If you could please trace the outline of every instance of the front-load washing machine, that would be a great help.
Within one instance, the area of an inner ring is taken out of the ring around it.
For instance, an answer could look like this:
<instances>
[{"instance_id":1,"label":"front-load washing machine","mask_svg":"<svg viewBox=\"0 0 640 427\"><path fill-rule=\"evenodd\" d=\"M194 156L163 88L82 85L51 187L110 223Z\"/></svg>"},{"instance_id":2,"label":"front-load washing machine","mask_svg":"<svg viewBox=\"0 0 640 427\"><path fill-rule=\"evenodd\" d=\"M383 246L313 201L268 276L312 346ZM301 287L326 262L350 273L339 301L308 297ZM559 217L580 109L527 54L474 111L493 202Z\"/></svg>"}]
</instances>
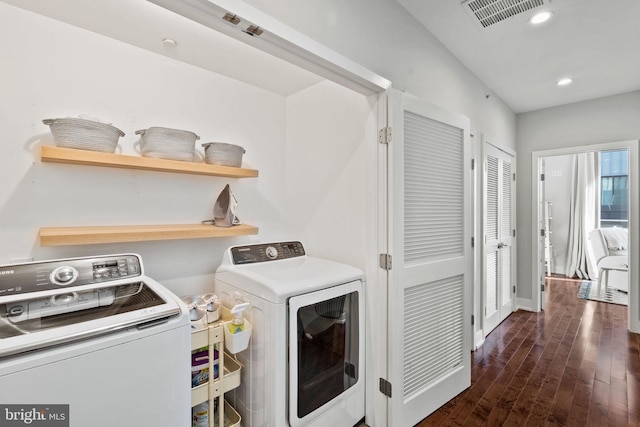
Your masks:
<instances>
[{"instance_id":1,"label":"front-load washing machine","mask_svg":"<svg viewBox=\"0 0 640 427\"><path fill-rule=\"evenodd\" d=\"M279 242L231 247L225 252L222 263L216 272L215 291L227 308L245 302L251 303L244 316L253 327L248 348L234 356L243 366L240 386L225 396L241 415L243 427L327 427L352 427L364 418L364 317L363 272L355 267L306 255L303 245L299 242Z\"/></svg>"}]
</instances>

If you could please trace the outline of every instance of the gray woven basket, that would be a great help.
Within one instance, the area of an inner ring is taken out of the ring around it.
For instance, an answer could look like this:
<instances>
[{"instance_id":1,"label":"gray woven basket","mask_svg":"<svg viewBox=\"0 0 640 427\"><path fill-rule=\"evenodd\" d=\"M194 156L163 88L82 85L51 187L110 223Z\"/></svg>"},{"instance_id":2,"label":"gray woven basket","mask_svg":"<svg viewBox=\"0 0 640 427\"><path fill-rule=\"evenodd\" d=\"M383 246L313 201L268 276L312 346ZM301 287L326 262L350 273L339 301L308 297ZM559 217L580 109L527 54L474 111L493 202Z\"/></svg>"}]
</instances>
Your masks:
<instances>
[{"instance_id":1,"label":"gray woven basket","mask_svg":"<svg viewBox=\"0 0 640 427\"><path fill-rule=\"evenodd\" d=\"M125 135L121 130L111 125L102 123L96 121L77 118L59 118L57 119L47 119L43 120L44 124L50 127L56 146L68 148L80 149L114 153L119 139L119 138Z\"/></svg>"},{"instance_id":2,"label":"gray woven basket","mask_svg":"<svg viewBox=\"0 0 640 427\"><path fill-rule=\"evenodd\" d=\"M195 153L195 141L200 137L193 132L175 129L159 127L151 127L145 130L139 130L134 133L142 135L141 142L141 154L146 157L185 161L193 161Z\"/></svg>"},{"instance_id":3,"label":"gray woven basket","mask_svg":"<svg viewBox=\"0 0 640 427\"><path fill-rule=\"evenodd\" d=\"M209 164L236 167L240 167L242 163L242 159L243 155L246 151L243 147L236 145L218 142L214 142L202 144L205 151L205 162Z\"/></svg>"}]
</instances>

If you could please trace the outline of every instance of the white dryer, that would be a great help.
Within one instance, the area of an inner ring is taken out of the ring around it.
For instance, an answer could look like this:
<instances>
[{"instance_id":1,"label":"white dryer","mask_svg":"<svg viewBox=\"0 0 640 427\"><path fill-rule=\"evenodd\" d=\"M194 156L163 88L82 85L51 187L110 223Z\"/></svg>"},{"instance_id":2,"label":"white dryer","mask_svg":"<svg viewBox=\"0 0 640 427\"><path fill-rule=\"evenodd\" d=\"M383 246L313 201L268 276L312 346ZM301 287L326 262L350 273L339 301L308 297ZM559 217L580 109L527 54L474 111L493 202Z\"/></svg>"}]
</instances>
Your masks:
<instances>
[{"instance_id":1,"label":"white dryer","mask_svg":"<svg viewBox=\"0 0 640 427\"><path fill-rule=\"evenodd\" d=\"M241 386L226 396L243 417L243 427L327 427L352 427L364 418L364 298L363 291L364 275L361 270L344 264L308 256L300 242L278 242L273 243L231 247L226 251L221 265L216 272L215 291L227 308L244 301L251 304L245 315L253 327L249 348L235 356L243 366Z\"/></svg>"}]
</instances>

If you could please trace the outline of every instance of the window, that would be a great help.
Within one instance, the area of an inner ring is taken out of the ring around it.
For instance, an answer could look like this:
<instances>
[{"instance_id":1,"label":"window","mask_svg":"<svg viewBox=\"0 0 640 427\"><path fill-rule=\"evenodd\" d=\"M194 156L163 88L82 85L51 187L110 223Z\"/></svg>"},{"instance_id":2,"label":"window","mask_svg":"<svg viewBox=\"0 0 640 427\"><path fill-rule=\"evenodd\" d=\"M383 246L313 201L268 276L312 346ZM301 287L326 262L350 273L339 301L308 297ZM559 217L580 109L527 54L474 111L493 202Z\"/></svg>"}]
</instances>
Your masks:
<instances>
[{"instance_id":1,"label":"window","mask_svg":"<svg viewBox=\"0 0 640 427\"><path fill-rule=\"evenodd\" d=\"M619 226L627 229L628 223L628 150L617 150L615 151L600 151L600 228Z\"/></svg>"}]
</instances>

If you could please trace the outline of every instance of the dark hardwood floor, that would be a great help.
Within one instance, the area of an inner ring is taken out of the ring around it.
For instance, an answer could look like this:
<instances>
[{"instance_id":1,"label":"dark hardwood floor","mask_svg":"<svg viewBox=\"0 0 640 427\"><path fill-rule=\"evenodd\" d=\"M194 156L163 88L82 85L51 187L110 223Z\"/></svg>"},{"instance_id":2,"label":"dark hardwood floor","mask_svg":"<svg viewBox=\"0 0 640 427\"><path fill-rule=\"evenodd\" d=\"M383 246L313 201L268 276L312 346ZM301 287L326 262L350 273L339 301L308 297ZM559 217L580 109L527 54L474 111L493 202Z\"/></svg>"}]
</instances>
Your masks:
<instances>
[{"instance_id":1,"label":"dark hardwood floor","mask_svg":"<svg viewBox=\"0 0 640 427\"><path fill-rule=\"evenodd\" d=\"M416 426L640 426L640 335L627 332L627 308L623 306L577 299L579 281L547 279L547 304L543 313L516 311L487 336L484 345L472 354L472 386Z\"/></svg>"}]
</instances>

